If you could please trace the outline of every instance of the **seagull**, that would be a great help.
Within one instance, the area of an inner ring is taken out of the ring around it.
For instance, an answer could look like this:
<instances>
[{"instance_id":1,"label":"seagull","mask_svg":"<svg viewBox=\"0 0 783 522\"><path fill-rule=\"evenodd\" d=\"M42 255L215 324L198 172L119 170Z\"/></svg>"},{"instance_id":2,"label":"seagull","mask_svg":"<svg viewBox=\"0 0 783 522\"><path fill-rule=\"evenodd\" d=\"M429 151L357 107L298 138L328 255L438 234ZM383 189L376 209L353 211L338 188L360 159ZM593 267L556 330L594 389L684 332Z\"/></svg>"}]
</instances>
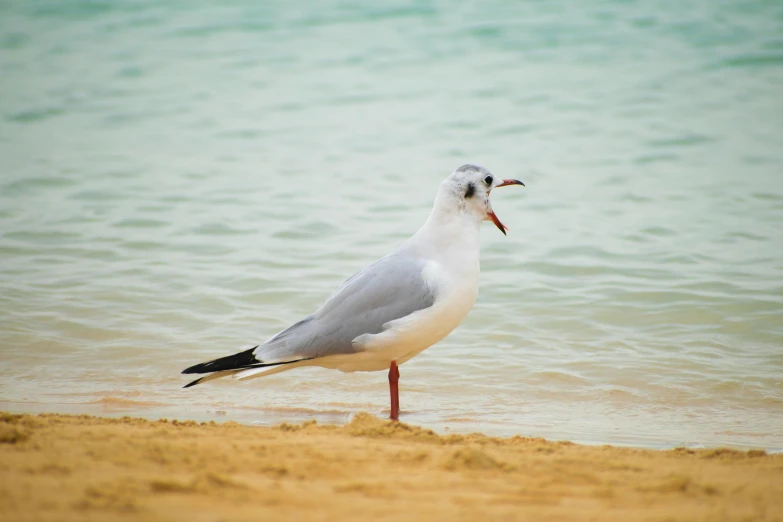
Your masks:
<instances>
[{"instance_id":1,"label":"seagull","mask_svg":"<svg viewBox=\"0 0 783 522\"><path fill-rule=\"evenodd\" d=\"M479 231L482 221L492 221L505 236L507 229L494 213L489 197L493 188L524 184L516 179L499 179L484 167L468 164L460 167L441 183L429 218L414 235L395 251L373 263L346 281L315 312L275 335L264 343L239 353L192 366L184 370L182 374L209 374L183 386L187 388L211 380L229 376L241 380L270 375L298 367L317 366L349 372L388 370L391 402L390 419L397 420L399 416L399 366L445 337L458 326L473 306L478 293L480 243Z\"/></svg>"}]
</instances>

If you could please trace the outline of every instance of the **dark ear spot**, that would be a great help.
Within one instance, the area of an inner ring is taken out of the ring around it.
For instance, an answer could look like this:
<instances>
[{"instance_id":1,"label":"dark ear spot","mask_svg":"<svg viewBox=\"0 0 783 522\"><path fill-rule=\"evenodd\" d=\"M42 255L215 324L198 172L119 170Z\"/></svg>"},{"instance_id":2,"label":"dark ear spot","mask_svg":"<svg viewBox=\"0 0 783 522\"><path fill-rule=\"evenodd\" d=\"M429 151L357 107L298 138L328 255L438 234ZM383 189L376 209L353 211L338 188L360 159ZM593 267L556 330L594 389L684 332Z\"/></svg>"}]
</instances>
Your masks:
<instances>
[{"instance_id":1,"label":"dark ear spot","mask_svg":"<svg viewBox=\"0 0 783 522\"><path fill-rule=\"evenodd\" d=\"M467 187L467 189L465 193L465 198L470 198L474 196L475 192L475 187L473 183L469 183Z\"/></svg>"}]
</instances>

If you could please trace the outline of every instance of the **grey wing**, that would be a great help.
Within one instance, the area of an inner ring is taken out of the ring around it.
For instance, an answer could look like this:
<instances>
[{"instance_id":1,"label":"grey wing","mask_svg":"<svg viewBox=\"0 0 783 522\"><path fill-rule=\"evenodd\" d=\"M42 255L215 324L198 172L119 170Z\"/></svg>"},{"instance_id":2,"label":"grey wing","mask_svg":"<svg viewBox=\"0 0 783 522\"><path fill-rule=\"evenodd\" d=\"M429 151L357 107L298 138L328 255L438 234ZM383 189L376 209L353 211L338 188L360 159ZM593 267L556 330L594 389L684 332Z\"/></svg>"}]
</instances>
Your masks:
<instances>
[{"instance_id":1,"label":"grey wing","mask_svg":"<svg viewBox=\"0 0 783 522\"><path fill-rule=\"evenodd\" d=\"M348 354L357 352L352 341L361 335L381 333L385 324L431 306L435 302L437 292L426 284L421 274L427 261L398 254L392 254L369 266L345 282L315 313L281 332L258 348L255 353L259 359L270 362L304 358L308 359L338 354Z\"/></svg>"}]
</instances>

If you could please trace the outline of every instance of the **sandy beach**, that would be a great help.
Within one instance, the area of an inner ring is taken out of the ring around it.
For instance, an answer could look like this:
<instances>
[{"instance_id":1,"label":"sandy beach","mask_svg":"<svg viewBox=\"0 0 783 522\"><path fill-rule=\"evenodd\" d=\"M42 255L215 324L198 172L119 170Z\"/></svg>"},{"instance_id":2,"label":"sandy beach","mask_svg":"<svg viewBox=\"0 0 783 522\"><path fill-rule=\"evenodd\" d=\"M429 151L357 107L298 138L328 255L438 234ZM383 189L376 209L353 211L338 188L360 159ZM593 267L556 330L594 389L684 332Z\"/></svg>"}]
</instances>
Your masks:
<instances>
[{"instance_id":1,"label":"sandy beach","mask_svg":"<svg viewBox=\"0 0 783 522\"><path fill-rule=\"evenodd\" d=\"M604 446L586 446L525 437L493 438L478 434L441 436L428 430L359 413L347 426L283 425L272 428L245 426L230 421L223 424L48 414L34 415L0 414L0 518L10 521L55 520L463 520L735 520L760 521L783 520L783 455L769 455L760 450L700 449L649 450Z\"/></svg>"}]
</instances>

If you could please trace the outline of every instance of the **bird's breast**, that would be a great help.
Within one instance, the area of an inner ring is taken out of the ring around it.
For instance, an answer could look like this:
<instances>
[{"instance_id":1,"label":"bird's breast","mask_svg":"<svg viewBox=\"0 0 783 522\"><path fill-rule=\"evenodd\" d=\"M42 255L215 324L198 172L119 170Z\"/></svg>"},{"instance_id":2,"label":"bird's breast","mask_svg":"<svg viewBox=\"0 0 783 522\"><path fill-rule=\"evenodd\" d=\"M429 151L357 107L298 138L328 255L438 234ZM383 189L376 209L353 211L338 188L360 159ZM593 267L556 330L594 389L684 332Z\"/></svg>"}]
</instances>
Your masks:
<instances>
[{"instance_id":1,"label":"bird's breast","mask_svg":"<svg viewBox=\"0 0 783 522\"><path fill-rule=\"evenodd\" d=\"M422 275L426 283L435 290L437 296L432 306L418 311L406 317L390 322L384 332L372 337L364 348L369 350L385 352L389 358L403 362L443 339L460 324L475 302L478 286L478 263L473 267L466 267L462 270L456 270L452 267L448 268L432 260L425 268Z\"/></svg>"},{"instance_id":2,"label":"bird's breast","mask_svg":"<svg viewBox=\"0 0 783 522\"><path fill-rule=\"evenodd\" d=\"M347 371L375 371L387 368L392 360L401 364L444 338L459 325L474 305L478 293L479 271L478 245L453 244L428 254L429 259L421 274L423 281L436 295L433 305L386 324L382 332L372 335L364 335L354 341L358 353L350 355L328 357L318 361L320 365Z\"/></svg>"}]
</instances>

